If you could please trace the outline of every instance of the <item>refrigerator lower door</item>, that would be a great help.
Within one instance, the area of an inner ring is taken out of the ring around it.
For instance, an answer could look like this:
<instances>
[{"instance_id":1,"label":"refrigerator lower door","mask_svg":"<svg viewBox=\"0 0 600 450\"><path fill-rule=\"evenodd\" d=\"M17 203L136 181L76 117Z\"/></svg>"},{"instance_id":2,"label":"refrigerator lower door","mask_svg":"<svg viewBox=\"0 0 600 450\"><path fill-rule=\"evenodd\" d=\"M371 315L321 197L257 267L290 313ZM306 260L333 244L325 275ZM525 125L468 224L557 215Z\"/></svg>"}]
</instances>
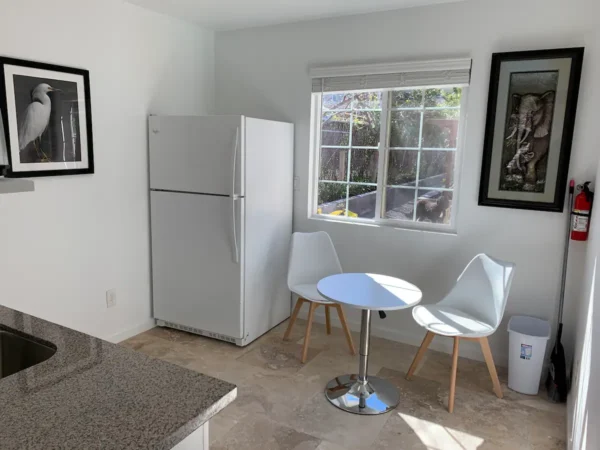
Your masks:
<instances>
[{"instance_id":1,"label":"refrigerator lower door","mask_svg":"<svg viewBox=\"0 0 600 450\"><path fill-rule=\"evenodd\" d=\"M243 230L242 224L244 200L218 196L151 191L152 266L154 317L160 320L237 339L243 337Z\"/></svg>"}]
</instances>

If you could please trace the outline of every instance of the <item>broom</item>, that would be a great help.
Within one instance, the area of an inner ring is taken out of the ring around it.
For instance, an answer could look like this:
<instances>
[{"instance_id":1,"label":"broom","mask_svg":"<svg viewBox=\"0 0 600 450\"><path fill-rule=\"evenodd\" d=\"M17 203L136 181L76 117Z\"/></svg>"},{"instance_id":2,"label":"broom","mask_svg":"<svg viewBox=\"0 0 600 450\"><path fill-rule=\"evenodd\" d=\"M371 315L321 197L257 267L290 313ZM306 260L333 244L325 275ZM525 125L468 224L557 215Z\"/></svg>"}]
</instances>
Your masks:
<instances>
[{"instance_id":1,"label":"broom","mask_svg":"<svg viewBox=\"0 0 600 450\"><path fill-rule=\"evenodd\" d=\"M569 196L567 230L563 259L561 286L559 306L557 335L555 345L552 351L548 376L546 382L547 393L550 401L558 403L566 402L568 388L567 386L566 363L564 349L561 341L563 326L562 320L567 269L568 254L570 241L571 219L571 213L573 205L574 185L574 180L571 180L569 187Z\"/></svg>"}]
</instances>

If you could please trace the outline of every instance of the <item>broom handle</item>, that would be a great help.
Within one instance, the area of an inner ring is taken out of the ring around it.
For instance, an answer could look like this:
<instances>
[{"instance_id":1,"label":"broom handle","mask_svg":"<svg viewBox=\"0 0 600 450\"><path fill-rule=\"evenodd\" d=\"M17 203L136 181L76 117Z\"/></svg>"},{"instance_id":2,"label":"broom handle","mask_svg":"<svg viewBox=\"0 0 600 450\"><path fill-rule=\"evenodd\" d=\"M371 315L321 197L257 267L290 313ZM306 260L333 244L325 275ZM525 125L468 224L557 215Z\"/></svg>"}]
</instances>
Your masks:
<instances>
[{"instance_id":1,"label":"broom handle","mask_svg":"<svg viewBox=\"0 0 600 450\"><path fill-rule=\"evenodd\" d=\"M571 222L571 216L573 203L574 189L574 180L570 180L569 191L568 216L566 235L564 250L562 270L561 288L560 293L559 309L559 313L558 317L559 327L562 322L565 288L566 282L567 268L569 249L570 242Z\"/></svg>"}]
</instances>

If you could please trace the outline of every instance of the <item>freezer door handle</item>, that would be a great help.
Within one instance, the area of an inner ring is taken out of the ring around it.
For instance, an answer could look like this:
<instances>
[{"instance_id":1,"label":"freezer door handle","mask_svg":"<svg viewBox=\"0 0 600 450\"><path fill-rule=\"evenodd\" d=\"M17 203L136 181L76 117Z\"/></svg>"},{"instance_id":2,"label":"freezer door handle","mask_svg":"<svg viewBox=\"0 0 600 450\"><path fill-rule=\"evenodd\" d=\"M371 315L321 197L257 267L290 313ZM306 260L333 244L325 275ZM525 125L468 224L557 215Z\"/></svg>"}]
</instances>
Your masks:
<instances>
[{"instance_id":1,"label":"freezer door handle","mask_svg":"<svg viewBox=\"0 0 600 450\"><path fill-rule=\"evenodd\" d=\"M236 178L237 158L239 145L240 135L240 128L237 126L236 131L235 139L232 158L232 188L231 193L232 197L236 197Z\"/></svg>"}]
</instances>

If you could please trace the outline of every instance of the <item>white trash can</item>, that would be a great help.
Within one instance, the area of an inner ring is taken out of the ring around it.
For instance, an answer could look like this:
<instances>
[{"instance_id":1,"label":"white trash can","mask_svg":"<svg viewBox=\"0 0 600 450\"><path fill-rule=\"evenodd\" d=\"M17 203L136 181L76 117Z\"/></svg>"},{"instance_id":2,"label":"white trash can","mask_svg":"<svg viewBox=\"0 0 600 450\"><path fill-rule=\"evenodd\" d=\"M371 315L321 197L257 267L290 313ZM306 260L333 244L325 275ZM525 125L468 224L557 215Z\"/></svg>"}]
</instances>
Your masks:
<instances>
[{"instance_id":1,"label":"white trash can","mask_svg":"<svg viewBox=\"0 0 600 450\"><path fill-rule=\"evenodd\" d=\"M550 337L551 329L549 322L541 319L525 316L513 316L508 323L509 341L509 368L508 387L513 390L524 394L537 395L540 384L543 365L545 358L547 342Z\"/></svg>"}]
</instances>

